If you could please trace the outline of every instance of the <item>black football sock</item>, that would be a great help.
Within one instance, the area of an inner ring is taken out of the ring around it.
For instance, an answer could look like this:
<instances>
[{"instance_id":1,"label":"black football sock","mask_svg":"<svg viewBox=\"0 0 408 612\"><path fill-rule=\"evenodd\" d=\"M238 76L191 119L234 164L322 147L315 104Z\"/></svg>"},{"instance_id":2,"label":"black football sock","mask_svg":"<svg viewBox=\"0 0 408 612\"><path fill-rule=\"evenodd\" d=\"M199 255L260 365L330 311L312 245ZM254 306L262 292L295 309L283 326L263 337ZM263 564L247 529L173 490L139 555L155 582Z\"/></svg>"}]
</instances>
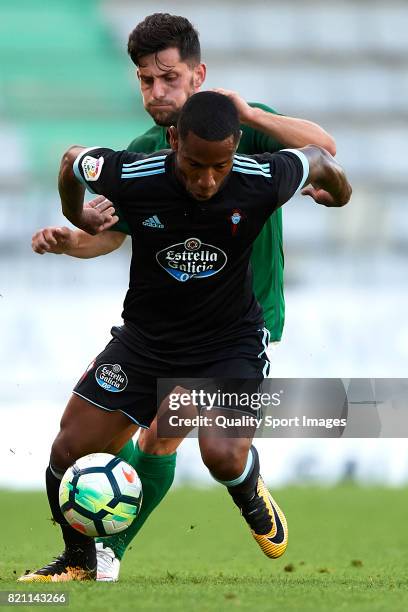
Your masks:
<instances>
[{"instance_id":1,"label":"black football sock","mask_svg":"<svg viewBox=\"0 0 408 612\"><path fill-rule=\"evenodd\" d=\"M65 544L67 554L72 562L77 564L86 569L94 569L96 565L96 552L94 539L81 533L70 526L64 517L60 508L59 501L59 488L64 472L55 467L50 464L46 471L46 486L49 503L53 519L60 525Z\"/></svg>"},{"instance_id":2,"label":"black football sock","mask_svg":"<svg viewBox=\"0 0 408 612\"><path fill-rule=\"evenodd\" d=\"M237 483L236 485L233 480L227 484L227 488L235 503L238 507L242 508L246 502L252 499L256 493L256 487L260 471L259 457L256 447L252 446L249 450L247 464L243 474L242 474L240 478L236 479Z\"/></svg>"}]
</instances>

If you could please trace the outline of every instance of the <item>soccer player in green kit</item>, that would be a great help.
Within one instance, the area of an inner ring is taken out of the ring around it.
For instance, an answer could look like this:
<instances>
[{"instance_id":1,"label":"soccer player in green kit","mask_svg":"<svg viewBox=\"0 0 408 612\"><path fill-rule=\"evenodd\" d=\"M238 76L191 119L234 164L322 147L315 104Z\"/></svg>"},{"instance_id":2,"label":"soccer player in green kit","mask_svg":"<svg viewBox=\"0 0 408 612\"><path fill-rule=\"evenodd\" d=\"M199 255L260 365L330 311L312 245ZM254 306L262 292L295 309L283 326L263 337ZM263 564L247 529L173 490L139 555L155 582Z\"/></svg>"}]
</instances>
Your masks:
<instances>
[{"instance_id":1,"label":"soccer player in green kit","mask_svg":"<svg viewBox=\"0 0 408 612\"><path fill-rule=\"evenodd\" d=\"M147 17L133 30L129 37L128 52L137 69L144 106L156 123L153 127L130 143L128 151L149 153L168 148L167 128L176 123L179 111L190 96L201 88L206 76L206 66L202 63L198 34L188 20L182 17L159 13ZM118 579L120 562L126 549L153 510L165 496L173 481L176 461L176 450L182 439L157 439L157 424L154 420L149 430L142 430L135 448L130 440L118 454L134 466L142 481L144 497L141 513L131 527L121 535L108 538L97 544L98 566L98 580L113 581ZM302 147L308 144L318 144L335 155L335 142L322 128L308 121L282 116L267 106L260 104L247 104L237 93L217 90L230 96L239 111L242 133L238 153L248 154L277 151L286 147ZM251 260L255 293L264 310L265 324L272 342L281 340L284 318L282 226L282 213L280 208L269 219L255 243ZM40 254L47 252L85 258L109 253L121 245L130 230L121 218L109 231L93 236L79 230L51 227L38 231L33 238L33 249ZM104 198L99 197L89 204L95 206ZM118 450L122 446L118 439Z\"/></svg>"}]
</instances>

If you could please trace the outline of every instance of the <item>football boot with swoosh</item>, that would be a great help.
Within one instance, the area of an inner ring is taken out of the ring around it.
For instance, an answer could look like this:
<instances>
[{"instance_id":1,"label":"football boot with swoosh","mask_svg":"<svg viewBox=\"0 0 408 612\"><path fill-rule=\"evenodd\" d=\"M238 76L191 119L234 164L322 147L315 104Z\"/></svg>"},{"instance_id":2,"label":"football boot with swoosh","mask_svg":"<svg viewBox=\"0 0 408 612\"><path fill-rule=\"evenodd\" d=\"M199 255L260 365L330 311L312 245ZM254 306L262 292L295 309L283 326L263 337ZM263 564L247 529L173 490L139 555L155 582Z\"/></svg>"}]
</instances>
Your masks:
<instances>
[{"instance_id":1,"label":"football boot with swoosh","mask_svg":"<svg viewBox=\"0 0 408 612\"><path fill-rule=\"evenodd\" d=\"M288 541L288 531L286 518L282 511L272 497L265 485L261 476L259 476L254 497L245 503L240 509L243 516L251 529L252 535L262 550L264 554L270 558L278 558L283 555L286 549Z\"/></svg>"},{"instance_id":2,"label":"football boot with swoosh","mask_svg":"<svg viewBox=\"0 0 408 612\"><path fill-rule=\"evenodd\" d=\"M61 555L54 559L51 563L36 571L27 573L18 578L18 582L25 582L30 583L37 582L53 582L82 581L95 580L97 572L96 561L94 568L82 567L64 551Z\"/></svg>"}]
</instances>

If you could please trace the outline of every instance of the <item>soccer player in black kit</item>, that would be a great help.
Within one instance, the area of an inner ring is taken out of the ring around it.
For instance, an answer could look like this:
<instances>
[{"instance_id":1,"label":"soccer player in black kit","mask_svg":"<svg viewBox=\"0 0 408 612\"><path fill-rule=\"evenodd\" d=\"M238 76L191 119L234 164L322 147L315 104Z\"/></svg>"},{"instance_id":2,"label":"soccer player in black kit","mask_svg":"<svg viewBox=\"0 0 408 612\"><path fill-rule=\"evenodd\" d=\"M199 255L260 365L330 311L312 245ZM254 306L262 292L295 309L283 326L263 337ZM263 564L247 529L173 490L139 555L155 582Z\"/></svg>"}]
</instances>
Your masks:
<instances>
[{"instance_id":1,"label":"soccer player in black kit","mask_svg":"<svg viewBox=\"0 0 408 612\"><path fill-rule=\"evenodd\" d=\"M76 386L62 418L60 431L54 442L46 475L47 493L54 519L61 525L66 549L54 562L19 579L25 581L50 581L95 579L96 561L94 540L76 531L68 525L59 508L58 489L64 471L78 458L92 452L117 452L116 438L123 444L123 435L132 424L148 428L157 411L156 383L158 378L221 378L261 379L268 372L263 313L253 294L249 262L252 244L267 218L307 183L312 184L302 191L324 206L342 206L348 202L352 191L342 168L324 149L314 146L249 156L235 154L240 136L239 117L233 102L224 95L212 91L192 95L183 108L177 126L169 129L171 152L165 151L149 155L99 148L70 147L61 163L59 186L64 215L78 227L93 234L101 232L114 214L111 204L100 203L99 208L83 208L84 186L116 203L131 228L133 249L129 287L124 304L124 326L112 328L112 340L91 364ZM225 485L250 527L254 538L267 556L273 558L281 556L287 547L287 528L285 516L267 490L260 475L259 459L251 439L202 436L198 433L202 459L215 479Z\"/></svg>"}]
</instances>

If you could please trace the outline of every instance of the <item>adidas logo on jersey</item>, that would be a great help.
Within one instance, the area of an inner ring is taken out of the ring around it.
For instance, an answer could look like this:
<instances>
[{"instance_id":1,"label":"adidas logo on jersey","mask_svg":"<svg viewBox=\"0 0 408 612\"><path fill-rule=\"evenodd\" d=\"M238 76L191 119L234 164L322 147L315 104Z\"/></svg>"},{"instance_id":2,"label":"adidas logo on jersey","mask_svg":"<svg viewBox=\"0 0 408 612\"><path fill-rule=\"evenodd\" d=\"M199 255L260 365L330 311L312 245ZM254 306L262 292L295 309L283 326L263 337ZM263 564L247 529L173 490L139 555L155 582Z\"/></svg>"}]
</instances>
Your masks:
<instances>
[{"instance_id":1,"label":"adidas logo on jersey","mask_svg":"<svg viewBox=\"0 0 408 612\"><path fill-rule=\"evenodd\" d=\"M149 218L148 218L142 222L143 225L148 227L162 229L164 228L164 226L160 221L157 215L155 215Z\"/></svg>"}]
</instances>

